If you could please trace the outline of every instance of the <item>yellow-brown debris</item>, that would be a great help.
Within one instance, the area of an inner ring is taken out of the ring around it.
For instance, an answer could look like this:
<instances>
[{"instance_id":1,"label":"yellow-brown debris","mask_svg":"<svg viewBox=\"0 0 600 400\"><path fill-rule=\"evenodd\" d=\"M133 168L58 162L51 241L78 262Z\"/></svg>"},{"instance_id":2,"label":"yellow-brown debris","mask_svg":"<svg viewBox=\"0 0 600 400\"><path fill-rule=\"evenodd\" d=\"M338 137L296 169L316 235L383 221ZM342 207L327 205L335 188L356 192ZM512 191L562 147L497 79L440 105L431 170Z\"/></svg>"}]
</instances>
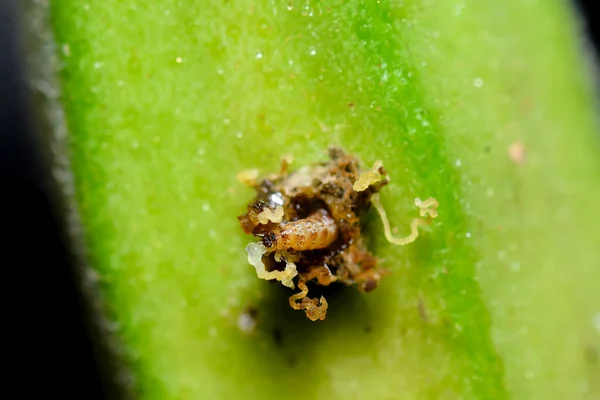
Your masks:
<instances>
[{"instance_id":1,"label":"yellow-brown debris","mask_svg":"<svg viewBox=\"0 0 600 400\"><path fill-rule=\"evenodd\" d=\"M282 161L279 174L272 174L259 181L252 169L237 175L242 183L253 185L256 191L256 198L248 204L246 213L238 217L242 229L260 240L247 246L248 262L255 267L258 278L279 281L284 286L293 288L297 285L300 292L290 295L289 302L292 308L304 311L309 319L314 321L325 319L329 305L324 296L309 298L310 287L334 284L352 285L365 292L370 292L376 288L385 271L378 266L377 259L367 250L361 229L361 217L372 203L382 218L385 236L390 242L401 245L409 244L419 236L418 227L427 223L421 218L412 219L410 234L404 238L395 238L391 233L390 223L377 194L390 180L381 161L376 161L371 169L361 169L357 158L338 148L331 148L329 152L330 160L302 167L294 171L288 171L293 158L286 156ZM424 201L416 199L414 204L419 207L421 217L436 218L438 202L431 198Z\"/></svg>"}]
</instances>

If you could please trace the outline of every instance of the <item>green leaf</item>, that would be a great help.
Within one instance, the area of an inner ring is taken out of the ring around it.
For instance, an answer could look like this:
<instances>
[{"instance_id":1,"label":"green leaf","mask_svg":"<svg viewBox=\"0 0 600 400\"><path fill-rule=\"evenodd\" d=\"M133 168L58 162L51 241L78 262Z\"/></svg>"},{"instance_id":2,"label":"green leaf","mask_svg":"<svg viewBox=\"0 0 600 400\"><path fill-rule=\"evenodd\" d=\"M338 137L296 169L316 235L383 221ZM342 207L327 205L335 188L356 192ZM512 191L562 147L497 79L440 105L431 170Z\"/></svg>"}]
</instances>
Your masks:
<instances>
[{"instance_id":1,"label":"green leaf","mask_svg":"<svg viewBox=\"0 0 600 400\"><path fill-rule=\"evenodd\" d=\"M99 277L101 292L134 376L136 390L146 398L243 398L248 399L291 398L486 398L595 398L600 395L600 259L597 247L599 234L600 154L597 118L572 9L566 1L366 1L166 1L67 0L51 2L52 21L63 65L61 76L76 194L91 265ZM436 223L413 244L399 248L384 242L380 221L373 217L366 221L371 249L392 272L373 293L364 294L347 287L330 293L328 319L315 323L288 307L289 290L257 279L243 249L251 238L244 235L236 222L253 193L236 182L237 171L258 166L264 174L276 171L282 154L294 154L296 166L325 159L328 145L340 145L369 164L381 158L393 181L381 194L393 225L404 231L417 212L413 198L435 196L441 203ZM258 309L256 331L248 333L238 327L238 320L249 306Z\"/></svg>"}]
</instances>

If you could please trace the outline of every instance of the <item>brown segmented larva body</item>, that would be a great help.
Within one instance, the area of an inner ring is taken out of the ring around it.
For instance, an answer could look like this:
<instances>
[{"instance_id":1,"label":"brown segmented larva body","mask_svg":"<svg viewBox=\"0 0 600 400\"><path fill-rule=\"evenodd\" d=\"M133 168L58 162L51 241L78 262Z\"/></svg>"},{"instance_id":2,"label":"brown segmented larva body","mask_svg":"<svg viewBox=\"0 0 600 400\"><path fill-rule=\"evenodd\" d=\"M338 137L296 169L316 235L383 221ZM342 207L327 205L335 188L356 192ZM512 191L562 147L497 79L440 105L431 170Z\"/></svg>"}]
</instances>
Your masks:
<instances>
[{"instance_id":1,"label":"brown segmented larva body","mask_svg":"<svg viewBox=\"0 0 600 400\"><path fill-rule=\"evenodd\" d=\"M290 250L301 251L321 249L328 247L337 239L339 232L335 221L327 211L323 209L319 209L306 218L283 224L265 235L263 239L263 244L270 250Z\"/></svg>"}]
</instances>

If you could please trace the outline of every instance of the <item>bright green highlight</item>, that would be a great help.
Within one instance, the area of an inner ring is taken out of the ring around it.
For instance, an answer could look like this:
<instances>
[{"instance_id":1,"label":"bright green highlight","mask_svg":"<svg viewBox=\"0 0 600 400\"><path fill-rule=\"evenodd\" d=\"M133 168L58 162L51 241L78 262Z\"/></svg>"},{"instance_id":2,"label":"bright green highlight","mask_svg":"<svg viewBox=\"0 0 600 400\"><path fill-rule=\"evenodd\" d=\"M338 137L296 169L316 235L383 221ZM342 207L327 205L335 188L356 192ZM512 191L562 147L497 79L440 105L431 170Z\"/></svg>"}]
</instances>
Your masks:
<instances>
[{"instance_id":1,"label":"bright green highlight","mask_svg":"<svg viewBox=\"0 0 600 400\"><path fill-rule=\"evenodd\" d=\"M63 0L53 4L54 25L64 64L62 78L79 203L92 259L137 381L137 388L144 398L294 399L593 398L600 395L600 328L593 323L600 317L600 257L597 250L600 188L599 138L568 4L561 1L308 1L304 2L167 0L160 2L93 0L85 2ZM287 307L288 290L256 279L243 248L252 239L242 234L236 219L253 193L235 181L237 171L258 166L264 174L277 170L281 155L294 153L296 166L323 159L328 145L339 144L368 163L382 159L393 180L381 195L393 225L404 231L417 212L413 198L435 196L441 203L436 223L413 244L399 248L385 243L378 219L368 220L372 248L392 273L368 296L346 288L331 296L327 321L313 323ZM259 309L257 330L250 335L238 329L238 317L248 305ZM526 157L522 163L510 157L508 147L522 141Z\"/></svg>"}]
</instances>

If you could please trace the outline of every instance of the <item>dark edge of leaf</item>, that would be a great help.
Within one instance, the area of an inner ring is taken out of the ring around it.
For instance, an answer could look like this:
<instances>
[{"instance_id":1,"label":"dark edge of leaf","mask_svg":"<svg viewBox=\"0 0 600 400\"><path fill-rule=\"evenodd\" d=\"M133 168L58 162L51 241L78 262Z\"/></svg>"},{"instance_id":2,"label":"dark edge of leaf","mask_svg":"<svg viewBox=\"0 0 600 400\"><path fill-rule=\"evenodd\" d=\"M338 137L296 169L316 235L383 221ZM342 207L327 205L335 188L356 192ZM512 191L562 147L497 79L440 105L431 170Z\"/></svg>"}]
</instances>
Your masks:
<instances>
[{"instance_id":1,"label":"dark edge of leaf","mask_svg":"<svg viewBox=\"0 0 600 400\"><path fill-rule=\"evenodd\" d=\"M107 398L116 399L126 399L135 398L135 384L133 376L127 363L123 345L115 332L114 324L109 318L103 297L99 288L98 277L90 265L85 242L85 231L81 223L75 192L74 179L70 164L68 140L69 134L62 102L62 97L58 75L60 68L54 36L50 20L50 7L47 1L19 2L24 53L24 61L27 68L26 72L28 97L36 130L36 149L45 169L45 176L54 209L61 224L62 235L68 245L74 277L82 299L83 317L93 342L93 350Z\"/></svg>"},{"instance_id":2,"label":"dark edge of leaf","mask_svg":"<svg viewBox=\"0 0 600 400\"><path fill-rule=\"evenodd\" d=\"M593 33L591 24L593 19L590 15L585 15L588 10L581 6L582 1L573 1L572 8L572 17L576 20L574 36L577 40L578 53L585 77L585 81L589 83L588 93L590 98L594 100L594 110L600 110L600 43ZM600 127L600 113L596 113L596 122Z\"/></svg>"}]
</instances>

